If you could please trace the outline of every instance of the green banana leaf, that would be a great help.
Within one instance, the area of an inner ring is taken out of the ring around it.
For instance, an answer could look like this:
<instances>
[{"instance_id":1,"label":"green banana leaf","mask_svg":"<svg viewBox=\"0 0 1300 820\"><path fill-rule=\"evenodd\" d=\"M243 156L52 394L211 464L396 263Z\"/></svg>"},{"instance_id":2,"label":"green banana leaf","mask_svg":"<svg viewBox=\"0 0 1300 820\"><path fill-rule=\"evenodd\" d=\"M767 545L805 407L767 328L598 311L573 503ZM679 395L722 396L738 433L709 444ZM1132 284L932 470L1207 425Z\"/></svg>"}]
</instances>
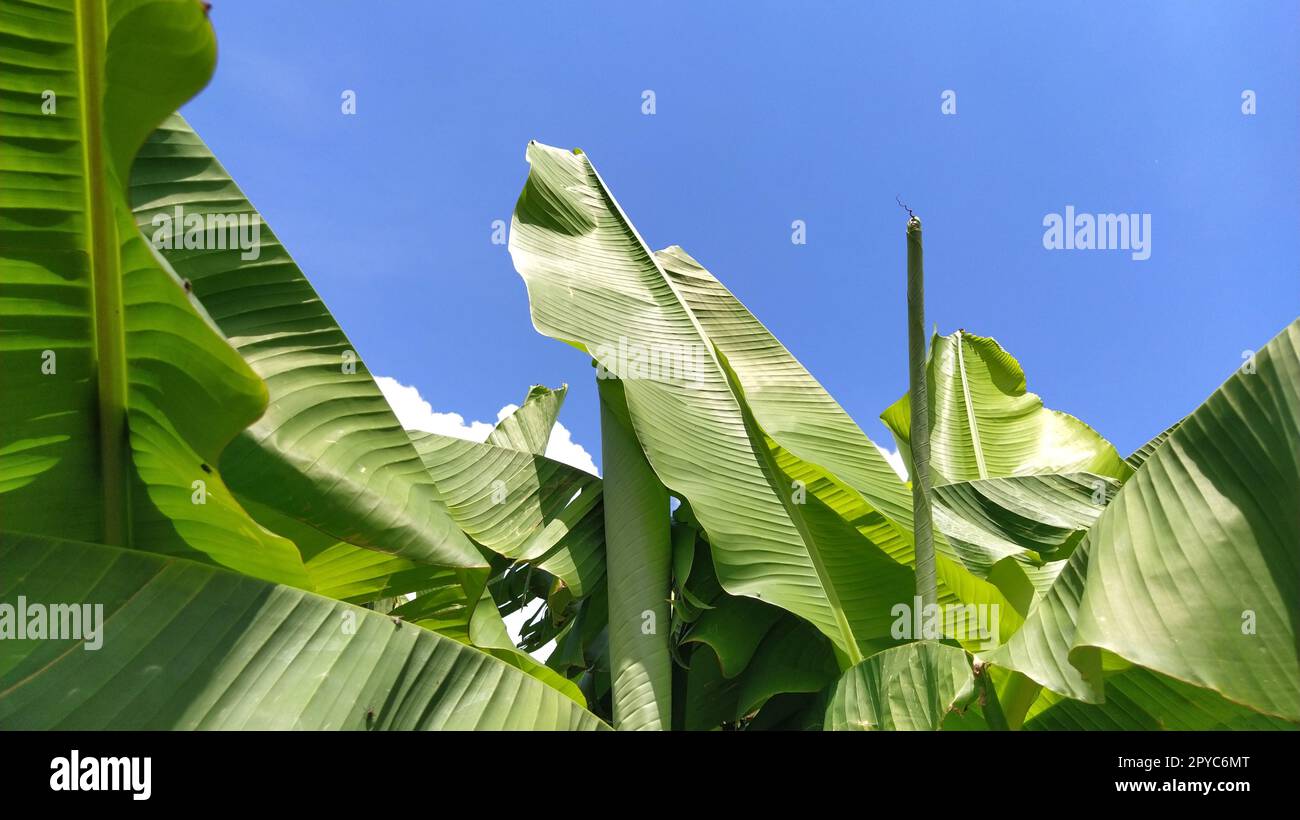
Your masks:
<instances>
[{"instance_id":1,"label":"green banana leaf","mask_svg":"<svg viewBox=\"0 0 1300 820\"><path fill-rule=\"evenodd\" d=\"M6 160L0 173L0 231L4 276L0 286L0 365L6 377L6 399L0 406L0 504L6 529L127 546L211 562L271 581L304 586L308 579L293 544L266 531L246 514L225 484L217 463L228 442L262 414L267 402L265 387L221 335L172 270L155 255L131 219L125 187L132 157L154 127L207 82L215 61L215 40L200 5L186 0L124 0L112 3L37 2L0 13L0 37L29 47L0 49L0 90L6 100L0 130ZM55 113L41 112L42 89L56 92Z\"/></svg>"},{"instance_id":2,"label":"green banana leaf","mask_svg":"<svg viewBox=\"0 0 1300 820\"><path fill-rule=\"evenodd\" d=\"M1187 684L1202 687L1263 714L1300 721L1300 654L1296 626L1300 618L1300 365L1300 321L1293 322L1257 354L1255 373L1236 372L1154 450L1107 508L1019 634L988 657L993 662L1017 670L1061 694L1094 703L1102 700L1102 671L1115 657Z\"/></svg>"},{"instance_id":3,"label":"green banana leaf","mask_svg":"<svg viewBox=\"0 0 1300 820\"><path fill-rule=\"evenodd\" d=\"M452 521L431 478L363 362L298 266L201 139L178 114L171 117L149 137L132 169L131 192L137 225L164 247L161 251L270 391L270 407L222 454L222 470L237 493L303 522L343 542L424 563L469 567L486 565L485 559ZM220 226L240 217L257 220L257 244L246 247ZM182 225L187 229L180 241L164 242Z\"/></svg>"},{"instance_id":4,"label":"green banana leaf","mask_svg":"<svg viewBox=\"0 0 1300 820\"><path fill-rule=\"evenodd\" d=\"M826 710L825 729L829 731L900 730L940 730L949 712L973 697L975 685L968 656L960 649L931 641L917 641L877 653L844 673Z\"/></svg>"},{"instance_id":5,"label":"green banana leaf","mask_svg":"<svg viewBox=\"0 0 1300 820\"><path fill-rule=\"evenodd\" d=\"M1037 597L1046 593L1066 564L1066 560L1101 514L1120 486L1115 479L1084 473L1015 476L958 482L933 487L934 521L963 565L977 577L998 579L998 569L1011 570L1001 562L1012 561L1031 584Z\"/></svg>"},{"instance_id":6,"label":"green banana leaf","mask_svg":"<svg viewBox=\"0 0 1300 820\"><path fill-rule=\"evenodd\" d=\"M508 633L507 629L489 590L485 589L475 608L469 622L469 643L483 651L556 689L585 709L587 705L586 699L579 687L561 674L517 648Z\"/></svg>"},{"instance_id":7,"label":"green banana leaf","mask_svg":"<svg viewBox=\"0 0 1300 820\"><path fill-rule=\"evenodd\" d=\"M485 441L489 443L539 455L544 455L555 423L567 392L567 384L553 390L542 385L534 385L529 391L523 404L496 425Z\"/></svg>"},{"instance_id":8,"label":"green banana leaf","mask_svg":"<svg viewBox=\"0 0 1300 820\"><path fill-rule=\"evenodd\" d=\"M869 541L897 563L909 568L915 564L914 550L910 535L869 505L860 494L819 466L799 459L779 447L775 450L778 469L793 481L798 481L810 497L815 498L851 524ZM939 605L968 604L996 605L1002 613L998 628L1003 639L1008 638L1023 620L1020 607L1026 612L1029 604L1013 604L996 585L972 572L963 562L964 555L946 539L942 532L935 532L938 597ZM912 574L908 573L905 577L893 579L898 586L891 595L896 599L910 601L914 584ZM874 550L859 554L859 561L874 556ZM1024 572L1019 572L1019 580L1028 585ZM972 562L972 567L978 572L982 562Z\"/></svg>"},{"instance_id":9,"label":"green banana leaf","mask_svg":"<svg viewBox=\"0 0 1300 820\"><path fill-rule=\"evenodd\" d=\"M587 593L604 575L601 481L578 469L542 457L567 387L556 391L534 385L523 405L501 420L483 444L408 430L433 479L447 489L452 517L489 547L509 554L520 543L525 547L514 555L564 579L564 589L577 597ZM585 697L575 684L518 649L510 638L492 594L486 587L487 571L459 570L440 584L427 584L413 599L394 610L394 614L470 644L552 686L585 707ZM506 603L515 611L534 599L531 584L524 583ZM394 576L403 583L411 583L411 572ZM485 510L492 517L487 525L480 514ZM309 560L309 570L318 562Z\"/></svg>"},{"instance_id":10,"label":"green banana leaf","mask_svg":"<svg viewBox=\"0 0 1300 820\"><path fill-rule=\"evenodd\" d=\"M691 654L690 667L686 674L682 711L681 728L687 731L710 731L719 729L732 722L737 711L738 697L742 681L738 678L727 678L722 673L720 662L710 645L699 645Z\"/></svg>"},{"instance_id":11,"label":"green banana leaf","mask_svg":"<svg viewBox=\"0 0 1300 820\"><path fill-rule=\"evenodd\" d=\"M1263 715L1231 702L1208 690L1183 683L1138 667L1130 668L1106 677L1106 699L1104 704L1091 704L1069 699L1047 690L1030 711L1024 724L1024 730L1189 731L1256 730L1300 730L1300 725Z\"/></svg>"},{"instance_id":12,"label":"green banana leaf","mask_svg":"<svg viewBox=\"0 0 1300 820\"><path fill-rule=\"evenodd\" d=\"M765 637L781 618L783 611L754 599L723 594L715 605L701 614L688 634L681 641L685 643L704 643L712 648L717 657L724 677L733 678L746 669Z\"/></svg>"},{"instance_id":13,"label":"green banana leaf","mask_svg":"<svg viewBox=\"0 0 1300 820\"><path fill-rule=\"evenodd\" d=\"M869 645L894 604L909 598L865 586L877 579L850 558L876 548L858 531L834 533L841 559L822 558L810 534L818 524L835 527L826 508L792 510L795 487L773 469L774 455L759 430L800 459L829 467L891 519L890 529L910 538L910 494L874 446L812 378L719 283L678 249L651 254L585 156L531 143L527 152L532 169L515 211L509 246L516 267L527 283L534 323L540 332L582 348L596 359L600 368L621 378L635 433L658 477L677 495L686 499L708 534L720 580L729 593L759 597L809 619L852 655ZM731 360L731 378L722 362L723 356ZM815 515L817 523L791 519Z\"/></svg>"},{"instance_id":14,"label":"green banana leaf","mask_svg":"<svg viewBox=\"0 0 1300 820\"><path fill-rule=\"evenodd\" d=\"M1066 566L1065 561L1119 487L1133 472L1110 444L1077 418L1044 407L1040 398L1026 390L1025 374L1017 361L994 340L961 331L947 336L933 335L927 362L927 375L934 509L937 561L942 582L946 575L964 581L945 564L956 561L975 578L990 582L1000 593L981 596L1019 624L1033 602L1044 596ZM905 459L910 459L910 413L906 394L881 414Z\"/></svg>"},{"instance_id":15,"label":"green banana leaf","mask_svg":"<svg viewBox=\"0 0 1300 820\"><path fill-rule=\"evenodd\" d=\"M554 540L555 546L534 562L537 567L559 578L575 598L586 598L605 581L605 530L603 501L595 503L571 525L570 520L582 509L574 501L554 520L546 525L548 530L563 530L557 537L553 532L547 535L548 540ZM596 492L593 487L586 492Z\"/></svg>"},{"instance_id":16,"label":"green banana leaf","mask_svg":"<svg viewBox=\"0 0 1300 820\"><path fill-rule=\"evenodd\" d=\"M453 520L476 542L509 559L530 562L549 554L570 529L576 528L601 500L601 480L574 467L522 450L412 430L407 432L428 473L438 487Z\"/></svg>"},{"instance_id":17,"label":"green banana leaf","mask_svg":"<svg viewBox=\"0 0 1300 820\"><path fill-rule=\"evenodd\" d=\"M751 598L727 595L717 583L706 545L696 553L695 529L684 521L691 517L684 513L674 525L674 606L685 606L690 612L674 615L674 656L686 673L686 695L712 689L728 695L720 705L693 700L686 704L684 719L692 728L715 728L727 722L753 729L773 722L784 727L788 709L802 710L808 705L787 696L816 694L839 679L839 667L833 644L811 624L787 612ZM773 698L782 701L768 714L766 704ZM820 711L815 722L820 729Z\"/></svg>"},{"instance_id":18,"label":"green banana leaf","mask_svg":"<svg viewBox=\"0 0 1300 820\"><path fill-rule=\"evenodd\" d=\"M438 575L427 580L426 585L413 599L398 603L388 614L464 643L474 645L472 623L487 588L487 570L455 568L439 568Z\"/></svg>"},{"instance_id":19,"label":"green banana leaf","mask_svg":"<svg viewBox=\"0 0 1300 820\"><path fill-rule=\"evenodd\" d=\"M473 579L468 588L471 602L484 586L488 575L488 568L456 568L420 563L390 554L363 548L339 541L271 507L243 498L242 503L259 522L292 541L298 547L309 582L304 588L322 595L360 605L439 587L449 578Z\"/></svg>"},{"instance_id":20,"label":"green banana leaf","mask_svg":"<svg viewBox=\"0 0 1300 820\"><path fill-rule=\"evenodd\" d=\"M948 516L967 525L979 535L974 535L995 559L1015 555L1040 560L1068 554L1095 522L1120 486L1116 480L1084 473L1003 477L946 484L934 488L935 502Z\"/></svg>"},{"instance_id":21,"label":"green banana leaf","mask_svg":"<svg viewBox=\"0 0 1300 820\"><path fill-rule=\"evenodd\" d=\"M1065 413L1046 409L1037 395L1026 391L1025 375L1018 362L993 339L959 331L947 336L933 335L927 365L927 384L930 425L931 467L935 484L1029 474L1087 472L1124 481L1132 472L1111 445L1084 423ZM906 394L880 415L893 434L901 452L910 463L910 418Z\"/></svg>"},{"instance_id":22,"label":"green banana leaf","mask_svg":"<svg viewBox=\"0 0 1300 820\"><path fill-rule=\"evenodd\" d=\"M0 601L13 605L21 595L27 603L75 601L104 606L100 648L91 649L79 640L0 640L0 729L598 729L605 725L564 695L492 657L433 632L341 602L193 562L99 545L4 533L0 538Z\"/></svg>"},{"instance_id":23,"label":"green banana leaf","mask_svg":"<svg viewBox=\"0 0 1300 820\"><path fill-rule=\"evenodd\" d=\"M736 719L741 718L760 710L774 697L792 693L817 693L836 682L841 674L830 641L809 624L792 616L786 616L767 632L741 675L737 695Z\"/></svg>"},{"instance_id":24,"label":"green banana leaf","mask_svg":"<svg viewBox=\"0 0 1300 820\"><path fill-rule=\"evenodd\" d=\"M1153 438L1125 459L1126 463L1135 471L1139 469L1156 449L1163 445L1165 441L1177 428L1183 421L1179 420Z\"/></svg>"}]
</instances>

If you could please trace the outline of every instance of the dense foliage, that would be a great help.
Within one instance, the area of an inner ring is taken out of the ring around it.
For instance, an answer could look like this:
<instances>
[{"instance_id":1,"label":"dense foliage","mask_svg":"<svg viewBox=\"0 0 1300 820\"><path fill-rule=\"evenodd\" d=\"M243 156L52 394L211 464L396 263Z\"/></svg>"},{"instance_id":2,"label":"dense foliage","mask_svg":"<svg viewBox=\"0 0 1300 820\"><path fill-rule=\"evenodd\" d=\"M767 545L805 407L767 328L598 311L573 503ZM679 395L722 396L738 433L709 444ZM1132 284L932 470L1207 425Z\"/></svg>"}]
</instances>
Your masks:
<instances>
[{"instance_id":1,"label":"dense foliage","mask_svg":"<svg viewBox=\"0 0 1300 820\"><path fill-rule=\"evenodd\" d=\"M32 0L0 9L0 374L0 603L103 604L103 647L85 650L79 638L0 640L0 728L420 728L821 729L1296 728L1300 715L1300 320L1286 327L1190 415L1126 458L1082 421L1042 406L1016 360L991 339L961 331L929 340L925 373L936 605L918 600L912 488L820 384L708 270L678 246L651 251L584 154L535 144L510 231L510 253L527 286L535 328L592 358L601 405L603 479L544 456L566 389L535 386L482 443L403 429L353 347L297 265L264 224L257 254L225 241L228 219L257 212L176 109L209 81L216 44L201 4L187 0ZM913 419L907 395L881 414L906 462L912 462ZM516 646L502 616L535 607ZM177 214L186 233L178 242L159 241L158 229ZM544 664L529 653L556 642Z\"/></svg>"}]
</instances>

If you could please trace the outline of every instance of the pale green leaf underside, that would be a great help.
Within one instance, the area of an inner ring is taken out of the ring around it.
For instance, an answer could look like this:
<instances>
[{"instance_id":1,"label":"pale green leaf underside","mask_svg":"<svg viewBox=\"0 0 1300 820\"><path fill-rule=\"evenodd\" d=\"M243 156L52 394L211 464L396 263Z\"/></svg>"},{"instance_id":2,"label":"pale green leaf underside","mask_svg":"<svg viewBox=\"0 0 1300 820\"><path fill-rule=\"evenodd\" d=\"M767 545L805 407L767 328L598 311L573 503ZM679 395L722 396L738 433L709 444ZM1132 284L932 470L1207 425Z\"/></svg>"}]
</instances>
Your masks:
<instances>
[{"instance_id":1,"label":"pale green leaf underside","mask_svg":"<svg viewBox=\"0 0 1300 820\"><path fill-rule=\"evenodd\" d=\"M993 339L960 331L947 336L933 335L927 368L927 383L930 425L931 467L935 484L1028 474L1087 472L1122 480L1132 473L1113 447L1083 422L1065 413L1046 409L1037 395L1026 391L1025 375L1018 362ZM909 454L910 420L906 394L881 415L905 455Z\"/></svg>"},{"instance_id":2,"label":"pale green leaf underside","mask_svg":"<svg viewBox=\"0 0 1300 820\"><path fill-rule=\"evenodd\" d=\"M1289 720L1300 720L1300 423L1300 319L1286 328L1256 355L1256 373L1237 372L1183 422L1128 481L1091 532L1093 550L1075 638L1076 645L1102 648L1141 666L1219 692L1228 699Z\"/></svg>"},{"instance_id":3,"label":"pale green leaf underside","mask_svg":"<svg viewBox=\"0 0 1300 820\"><path fill-rule=\"evenodd\" d=\"M507 416L499 421L487 438L488 443L532 453L536 455L544 455L555 423L567 392L567 384L555 390L536 384L530 390L523 404Z\"/></svg>"},{"instance_id":4,"label":"pale green leaf underside","mask_svg":"<svg viewBox=\"0 0 1300 820\"><path fill-rule=\"evenodd\" d=\"M485 566L485 561L452 521L420 459L354 348L290 255L203 142L179 115L174 115L150 136L132 170L131 191L136 221L178 273L186 278L210 315L270 390L270 406L222 455L222 468L236 491L348 543L420 562L464 566ZM259 219L256 246L240 244L254 237L251 218ZM228 227L245 217L245 234Z\"/></svg>"},{"instance_id":5,"label":"pale green leaf underside","mask_svg":"<svg viewBox=\"0 0 1300 820\"><path fill-rule=\"evenodd\" d=\"M635 433L660 479L688 501L709 536L720 579L730 593L756 596L804 616L841 644L847 640L831 599L853 599L852 591L830 591L783 499L792 491L765 464L766 442L747 426L738 396L714 350L732 358L738 383L756 395L748 402L756 422L780 444L831 462L851 475L855 492L869 492L906 530L910 517L907 490L869 441L781 346L709 274L678 250L651 254L584 156L534 144L529 145L530 176L516 208L510 245L515 264L528 285L534 323L541 332L581 347L623 380ZM816 418L802 425L789 408L793 402L816 406ZM887 611L894 601L873 601L873 612ZM656 361L654 373L642 373L648 356ZM763 344L766 354L756 356L750 347Z\"/></svg>"},{"instance_id":6,"label":"pale green leaf underside","mask_svg":"<svg viewBox=\"0 0 1300 820\"><path fill-rule=\"evenodd\" d=\"M584 595L596 587L604 573L602 480L572 466L521 450L411 430L407 432L456 524L478 543L499 554L517 561L532 561L560 576L576 595Z\"/></svg>"}]
</instances>

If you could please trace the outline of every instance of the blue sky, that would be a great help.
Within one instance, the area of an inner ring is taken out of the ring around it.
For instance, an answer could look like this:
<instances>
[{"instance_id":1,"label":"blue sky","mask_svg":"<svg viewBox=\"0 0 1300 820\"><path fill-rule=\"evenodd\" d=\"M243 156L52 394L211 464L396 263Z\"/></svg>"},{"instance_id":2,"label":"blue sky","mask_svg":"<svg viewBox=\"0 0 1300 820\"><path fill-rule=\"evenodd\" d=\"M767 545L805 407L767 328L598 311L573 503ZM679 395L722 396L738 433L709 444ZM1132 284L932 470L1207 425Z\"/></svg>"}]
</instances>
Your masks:
<instances>
[{"instance_id":1,"label":"blue sky","mask_svg":"<svg viewBox=\"0 0 1300 820\"><path fill-rule=\"evenodd\" d=\"M433 409L487 422L534 383L572 385L561 420L599 461L598 414L591 367L581 354L532 330L524 287L503 245L491 244L492 221L509 217L527 172L523 149L529 139L585 150L647 241L656 248L679 243L718 276L792 350L878 443L893 444L876 416L906 388L904 215L894 201L898 194L925 220L928 321L995 337L1024 365L1031 391L1094 426L1125 454L1198 405L1242 360L1300 313L1300 17L1291 3L884 4L827 3L623 3L452 4L417 2L216 0L211 13L221 53L215 80L183 110L304 269L373 372L415 387ZM1081 212L1151 214L1151 256L1143 262L1120 250L1045 250L1043 218L1069 205ZM339 111L344 89L356 91L356 115ZM806 222L807 244L791 244L791 222ZM945 90L956 93L956 115L940 111ZM641 113L644 90L655 91L655 115ZM1241 113L1245 89L1255 92L1256 114Z\"/></svg>"}]
</instances>

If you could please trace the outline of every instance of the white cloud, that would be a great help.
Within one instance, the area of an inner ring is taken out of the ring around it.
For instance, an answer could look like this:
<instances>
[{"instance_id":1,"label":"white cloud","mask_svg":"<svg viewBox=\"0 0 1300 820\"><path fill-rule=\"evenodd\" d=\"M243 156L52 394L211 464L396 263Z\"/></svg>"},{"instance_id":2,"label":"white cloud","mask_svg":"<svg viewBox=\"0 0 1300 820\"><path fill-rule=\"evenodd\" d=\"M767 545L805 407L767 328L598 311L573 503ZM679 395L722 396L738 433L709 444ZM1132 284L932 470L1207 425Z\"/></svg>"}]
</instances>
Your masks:
<instances>
[{"instance_id":1,"label":"white cloud","mask_svg":"<svg viewBox=\"0 0 1300 820\"><path fill-rule=\"evenodd\" d=\"M429 402L423 399L416 387L404 385L389 377L378 376L375 380L394 411L403 427L480 442L485 440L494 427L494 423L474 421L467 424L462 414L435 412ZM599 474L590 453L581 445L573 441L571 432L558 420L551 432L545 456L597 475ZM514 404L506 404L497 413L498 422L519 407Z\"/></svg>"},{"instance_id":2,"label":"white cloud","mask_svg":"<svg viewBox=\"0 0 1300 820\"><path fill-rule=\"evenodd\" d=\"M377 376L375 380L404 428L424 431L474 441L483 441L495 426L493 424L477 421L466 424L463 416L457 413L434 412L432 406L422 398L417 388L401 384L390 377Z\"/></svg>"},{"instance_id":3,"label":"white cloud","mask_svg":"<svg viewBox=\"0 0 1300 820\"><path fill-rule=\"evenodd\" d=\"M573 441L570 431L557 421L551 431L546 450L546 456L557 461L567 464L595 475L600 475L591 455L582 445Z\"/></svg>"},{"instance_id":4,"label":"white cloud","mask_svg":"<svg viewBox=\"0 0 1300 820\"><path fill-rule=\"evenodd\" d=\"M908 471L905 463L900 453L896 450L890 450L877 444L875 445L881 454L893 469L904 481L908 480Z\"/></svg>"}]
</instances>

